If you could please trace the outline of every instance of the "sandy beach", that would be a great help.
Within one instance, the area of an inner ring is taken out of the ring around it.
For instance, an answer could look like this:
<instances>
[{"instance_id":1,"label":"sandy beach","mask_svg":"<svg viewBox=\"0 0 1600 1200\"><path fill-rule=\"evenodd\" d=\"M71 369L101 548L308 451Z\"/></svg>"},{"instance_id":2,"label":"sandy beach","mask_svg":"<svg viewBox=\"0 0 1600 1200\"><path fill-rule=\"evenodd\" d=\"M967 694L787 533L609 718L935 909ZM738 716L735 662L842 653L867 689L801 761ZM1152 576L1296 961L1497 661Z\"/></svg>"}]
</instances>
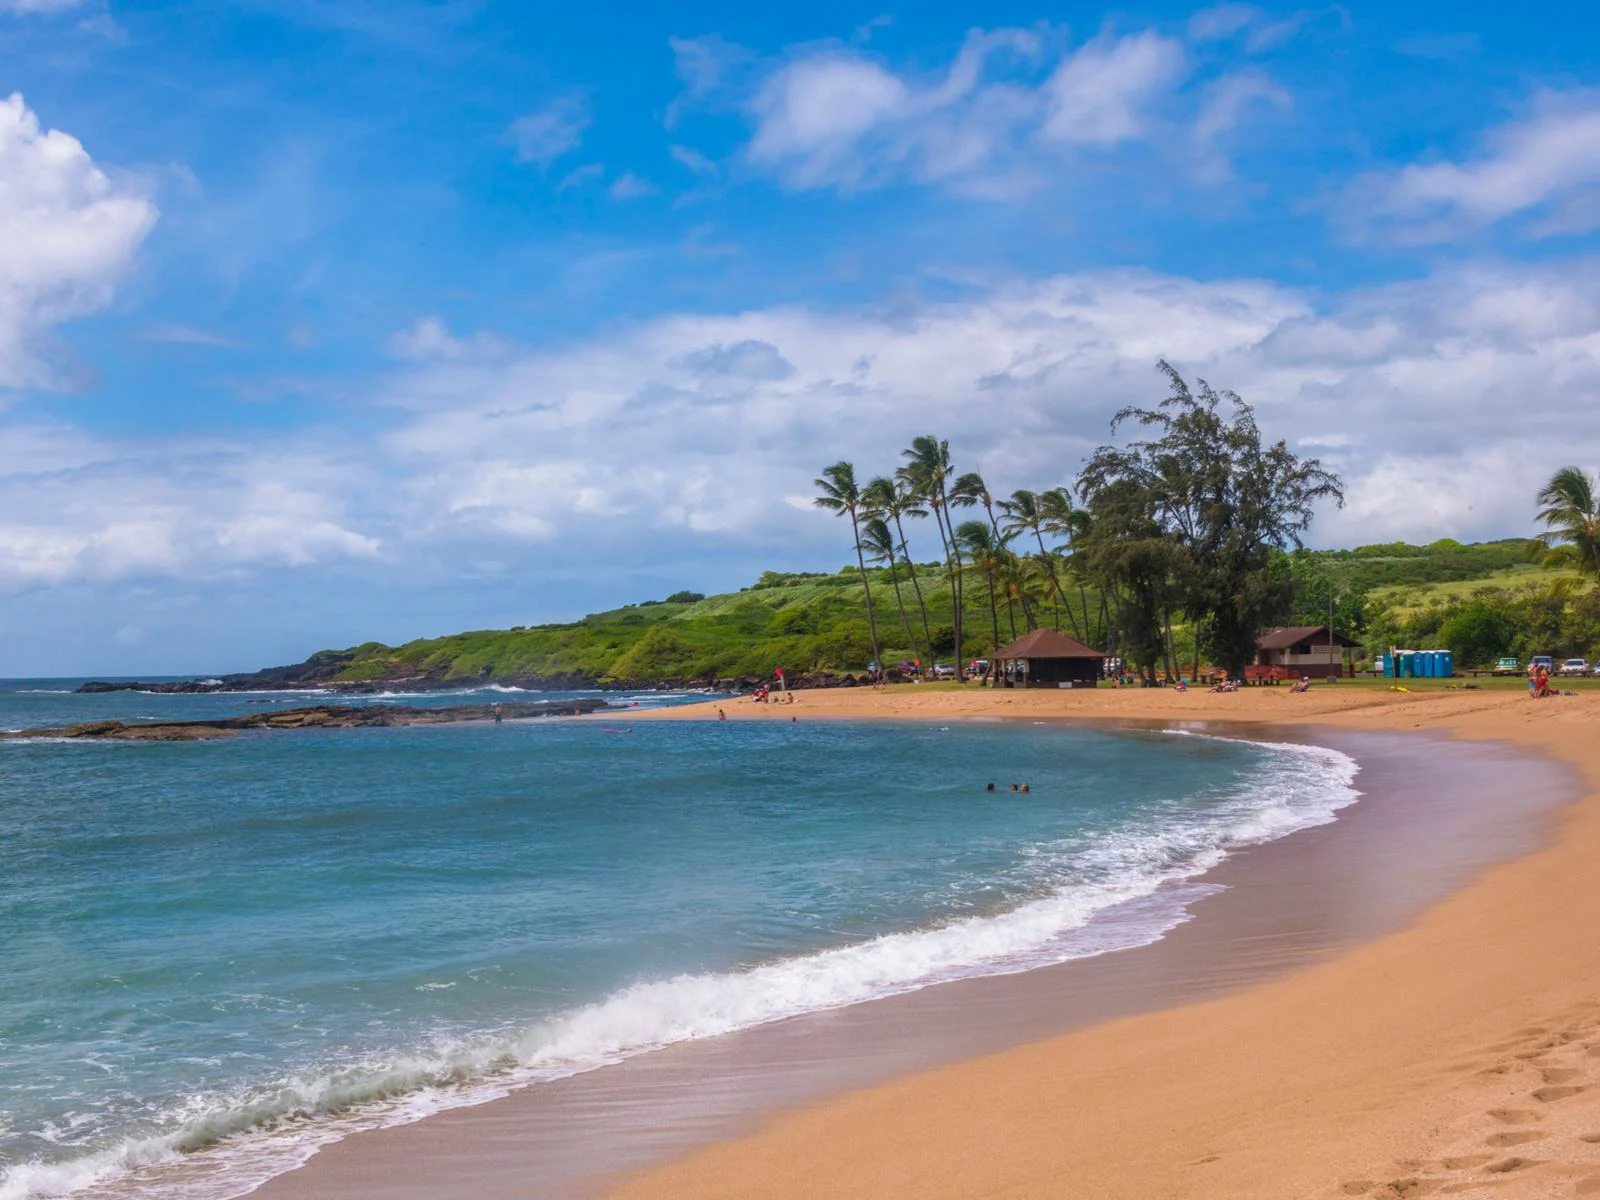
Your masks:
<instances>
[{"instance_id":1,"label":"sandy beach","mask_svg":"<svg viewBox=\"0 0 1600 1200\"><path fill-rule=\"evenodd\" d=\"M622 1200L725 1197L1349 1197L1600 1195L1600 871L1600 694L1535 701L1512 691L1393 692L1331 685L1302 696L1271 688L1224 695L1104 689L1072 692L868 690L800 693L795 706L724 702L729 720L1053 718L1305 723L1428 733L1509 744L1527 755L1559 757L1581 773L1584 797L1561 813L1544 848L1496 866L1395 933L1357 946L1328 961L1222 999L1119 1020L854 1092L778 1115L750 1136L706 1146L673 1163L622 1180L610 1194ZM715 704L654 715L657 719L715 718Z\"/></svg>"}]
</instances>

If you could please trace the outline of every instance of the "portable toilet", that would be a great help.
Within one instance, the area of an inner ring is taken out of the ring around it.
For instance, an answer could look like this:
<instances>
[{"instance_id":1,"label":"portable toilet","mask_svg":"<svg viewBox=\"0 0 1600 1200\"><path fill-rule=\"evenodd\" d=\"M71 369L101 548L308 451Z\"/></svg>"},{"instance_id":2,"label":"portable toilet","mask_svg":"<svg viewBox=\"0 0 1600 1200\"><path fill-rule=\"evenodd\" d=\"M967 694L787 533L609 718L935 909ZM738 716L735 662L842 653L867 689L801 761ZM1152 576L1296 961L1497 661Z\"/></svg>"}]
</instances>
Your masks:
<instances>
[{"instance_id":1,"label":"portable toilet","mask_svg":"<svg viewBox=\"0 0 1600 1200\"><path fill-rule=\"evenodd\" d=\"M1433 655L1431 651L1421 651L1416 655L1417 665L1417 674L1419 678L1431 678L1433 674Z\"/></svg>"},{"instance_id":2,"label":"portable toilet","mask_svg":"<svg viewBox=\"0 0 1600 1200\"><path fill-rule=\"evenodd\" d=\"M1454 678L1453 663L1453 652L1448 650L1440 651L1440 673L1442 677L1450 678Z\"/></svg>"},{"instance_id":3,"label":"portable toilet","mask_svg":"<svg viewBox=\"0 0 1600 1200\"><path fill-rule=\"evenodd\" d=\"M1437 651L1426 651L1422 655L1424 670L1424 677L1429 678L1437 677L1438 671Z\"/></svg>"},{"instance_id":4,"label":"portable toilet","mask_svg":"<svg viewBox=\"0 0 1600 1200\"><path fill-rule=\"evenodd\" d=\"M1384 653L1379 656L1379 664L1383 678L1395 678L1395 666L1394 657L1388 653Z\"/></svg>"}]
</instances>

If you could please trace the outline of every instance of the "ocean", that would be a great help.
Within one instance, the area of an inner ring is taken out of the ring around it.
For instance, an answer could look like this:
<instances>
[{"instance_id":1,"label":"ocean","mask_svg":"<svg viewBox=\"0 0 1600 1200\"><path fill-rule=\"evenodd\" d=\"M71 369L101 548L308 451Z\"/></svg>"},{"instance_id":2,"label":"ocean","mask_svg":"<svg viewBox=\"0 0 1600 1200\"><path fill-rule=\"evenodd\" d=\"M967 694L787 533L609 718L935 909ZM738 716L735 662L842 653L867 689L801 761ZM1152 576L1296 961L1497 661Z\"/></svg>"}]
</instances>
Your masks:
<instances>
[{"instance_id":1,"label":"ocean","mask_svg":"<svg viewBox=\"0 0 1600 1200\"><path fill-rule=\"evenodd\" d=\"M347 1133L481 1101L681 1042L975 976L1015 972L1151 942L1187 919L1187 906L1211 888L1200 877L1234 850L1327 822L1357 798L1355 761L1335 749L1158 732L1115 732L1030 723L832 723L800 722L629 722L627 708L593 719L258 733L206 743L0 742L0 1200L101 1193L205 1200L238 1195ZM73 680L0 682L0 728L28 728L107 718L218 716L307 702L305 695L71 695ZM639 706L704 699L703 695L609 696ZM438 694L371 699L437 705Z\"/></svg>"}]
</instances>

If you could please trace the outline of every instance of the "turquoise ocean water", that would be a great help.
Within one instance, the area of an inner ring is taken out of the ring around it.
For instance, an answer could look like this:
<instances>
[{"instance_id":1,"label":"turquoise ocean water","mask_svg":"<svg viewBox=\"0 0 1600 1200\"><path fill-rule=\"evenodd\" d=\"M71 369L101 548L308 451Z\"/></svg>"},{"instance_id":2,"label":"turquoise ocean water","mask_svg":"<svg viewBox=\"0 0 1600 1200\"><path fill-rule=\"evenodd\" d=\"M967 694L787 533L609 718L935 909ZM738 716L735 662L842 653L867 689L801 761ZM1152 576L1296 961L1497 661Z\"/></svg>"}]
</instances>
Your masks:
<instances>
[{"instance_id":1,"label":"turquoise ocean water","mask_svg":"<svg viewBox=\"0 0 1600 1200\"><path fill-rule=\"evenodd\" d=\"M1157 733L1114 733L1028 724L847 724L804 721L637 723L612 719L258 734L202 744L0 743L0 1200L93 1193L203 1198L234 1196L344 1133L480 1100L673 1043L979 974L1010 972L1151 941L1183 919L1199 875L1233 849L1325 822L1355 798L1356 764L1337 751ZM303 696L71 696L71 681L0 682L0 728L107 718L227 715ZM704 697L612 697L654 705Z\"/></svg>"}]
</instances>

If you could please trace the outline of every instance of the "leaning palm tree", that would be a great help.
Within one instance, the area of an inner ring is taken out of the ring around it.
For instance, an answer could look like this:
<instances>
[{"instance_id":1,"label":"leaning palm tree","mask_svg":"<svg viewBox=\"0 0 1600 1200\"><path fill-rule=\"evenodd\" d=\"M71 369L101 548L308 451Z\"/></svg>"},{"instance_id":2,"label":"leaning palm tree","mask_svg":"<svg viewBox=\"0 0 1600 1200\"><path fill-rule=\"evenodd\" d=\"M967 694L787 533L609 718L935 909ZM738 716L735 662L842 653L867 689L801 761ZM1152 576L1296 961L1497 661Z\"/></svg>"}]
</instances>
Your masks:
<instances>
[{"instance_id":1,"label":"leaning palm tree","mask_svg":"<svg viewBox=\"0 0 1600 1200\"><path fill-rule=\"evenodd\" d=\"M910 485L903 480L879 476L870 481L862 493L865 508L893 523L900 550L906 564L920 613L924 645L931 655L931 627L915 564L911 559L903 524L904 516L926 517L929 511L922 506Z\"/></svg>"},{"instance_id":2,"label":"leaning palm tree","mask_svg":"<svg viewBox=\"0 0 1600 1200\"><path fill-rule=\"evenodd\" d=\"M992 535L997 545L1003 547L1009 539L1007 535L1003 534L996 518L994 500L981 475L976 472L969 472L959 477L950 487L951 504L958 507L971 507L981 504L985 510ZM1024 597L1023 602L1024 615L1030 629L1036 626L1030 606Z\"/></svg>"},{"instance_id":3,"label":"leaning palm tree","mask_svg":"<svg viewBox=\"0 0 1600 1200\"><path fill-rule=\"evenodd\" d=\"M823 494L814 499L814 505L839 515L848 515L851 521L853 540L858 559L858 566L863 584L873 659L878 672L882 672L882 664L868 577L861 542L859 515L861 508L861 494L856 482L853 465L847 461L841 461L825 469L814 482Z\"/></svg>"},{"instance_id":4,"label":"leaning palm tree","mask_svg":"<svg viewBox=\"0 0 1600 1200\"><path fill-rule=\"evenodd\" d=\"M1057 487L1038 493L1037 499L1040 521L1043 530L1066 539L1063 545L1071 556L1086 537L1090 522L1089 511L1075 507L1070 491L1065 487ZM1073 570L1069 556L1068 565L1069 573L1075 578L1083 617L1083 630L1085 635L1089 634L1091 624L1087 594L1083 581L1083 571ZM1101 638L1087 639L1093 644L1102 645L1108 619L1104 591L1101 595Z\"/></svg>"},{"instance_id":5,"label":"leaning palm tree","mask_svg":"<svg viewBox=\"0 0 1600 1200\"><path fill-rule=\"evenodd\" d=\"M993 641L991 651L999 649L1001 645L999 629L996 587L1005 551L997 542L989 526L981 521L971 520L962 523L955 531L955 537L986 582L990 606Z\"/></svg>"},{"instance_id":6,"label":"leaning palm tree","mask_svg":"<svg viewBox=\"0 0 1600 1200\"><path fill-rule=\"evenodd\" d=\"M1568 466L1557 471L1535 498L1542 507L1535 517L1548 528L1535 538L1546 550L1546 564L1575 566L1581 573L1600 578L1600 481L1576 466Z\"/></svg>"},{"instance_id":7,"label":"leaning palm tree","mask_svg":"<svg viewBox=\"0 0 1600 1200\"><path fill-rule=\"evenodd\" d=\"M903 547L896 539L892 530L881 516L869 515L861 522L861 547L875 565L887 565L907 645L919 660L922 653L912 632L898 577L898 560Z\"/></svg>"},{"instance_id":8,"label":"leaning palm tree","mask_svg":"<svg viewBox=\"0 0 1600 1200\"><path fill-rule=\"evenodd\" d=\"M935 519L944 549L947 571L952 589L954 653L958 663L963 655L963 592L961 570L961 549L955 539L949 504L948 486L954 475L947 441L924 435L913 439L912 445L901 453L907 461L896 473L896 477L906 483L917 498L925 503ZM959 665L955 676L958 682L965 680Z\"/></svg>"},{"instance_id":9,"label":"leaning palm tree","mask_svg":"<svg viewBox=\"0 0 1600 1200\"><path fill-rule=\"evenodd\" d=\"M1019 489L1007 500L1001 500L997 505L1009 520L1002 530L1007 537L1014 537L1025 532L1033 532L1039 549L1038 560L1045 570L1049 584L1048 591L1056 611L1055 626L1059 632L1061 610L1063 598L1061 581L1057 572L1054 553L1045 546L1043 534L1046 524L1045 510L1041 507L1039 495L1027 489ZM1079 628L1076 616L1068 604L1067 614L1074 636L1082 640L1083 634Z\"/></svg>"}]
</instances>

